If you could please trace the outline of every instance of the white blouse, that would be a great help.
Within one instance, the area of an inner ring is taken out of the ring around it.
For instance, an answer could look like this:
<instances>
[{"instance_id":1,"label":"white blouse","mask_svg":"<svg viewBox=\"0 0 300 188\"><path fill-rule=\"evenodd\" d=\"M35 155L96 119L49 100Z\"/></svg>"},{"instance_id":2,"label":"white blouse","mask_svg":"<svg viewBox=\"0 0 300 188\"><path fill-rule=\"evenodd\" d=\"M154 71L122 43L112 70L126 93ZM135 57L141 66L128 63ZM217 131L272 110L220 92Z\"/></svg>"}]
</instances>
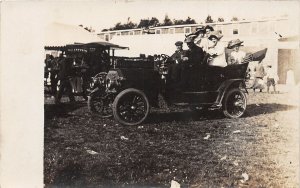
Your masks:
<instances>
[{"instance_id":1,"label":"white blouse","mask_svg":"<svg viewBox=\"0 0 300 188\"><path fill-rule=\"evenodd\" d=\"M236 64L241 64L243 61L246 55L246 53L242 51L237 51L239 52L233 51L232 51L230 55L232 56L230 58L234 60Z\"/></svg>"},{"instance_id":2,"label":"white blouse","mask_svg":"<svg viewBox=\"0 0 300 188\"><path fill-rule=\"evenodd\" d=\"M216 55L217 56L213 58L213 59L208 62L208 65L214 66L218 66L223 67L227 66L225 55L225 48L223 44L218 42L216 46L214 47L212 47L208 48L208 49L207 53Z\"/></svg>"}]
</instances>

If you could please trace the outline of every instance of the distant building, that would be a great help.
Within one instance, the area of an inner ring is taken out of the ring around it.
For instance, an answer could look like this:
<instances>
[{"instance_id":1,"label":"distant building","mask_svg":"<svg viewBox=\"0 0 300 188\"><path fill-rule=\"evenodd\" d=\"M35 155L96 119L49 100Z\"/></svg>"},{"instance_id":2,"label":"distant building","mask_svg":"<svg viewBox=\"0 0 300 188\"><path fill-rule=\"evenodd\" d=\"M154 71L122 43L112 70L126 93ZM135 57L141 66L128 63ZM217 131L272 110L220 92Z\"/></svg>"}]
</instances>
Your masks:
<instances>
[{"instance_id":1,"label":"distant building","mask_svg":"<svg viewBox=\"0 0 300 188\"><path fill-rule=\"evenodd\" d=\"M223 35L222 41L227 44L228 41L238 38L244 41L244 50L250 52L264 48L268 48L267 56L264 61L265 64L271 64L277 71L279 75L279 83L285 83L286 79L286 72L291 69L295 71L295 78L300 77L300 75L296 75L296 72L298 72L300 64L299 49L299 23L290 19L282 17L284 18L279 18L255 20L246 20L230 22L222 22L206 24L212 26ZM183 41L185 36L196 30L196 28L204 24L192 24L188 25L178 25L154 27L146 30L142 29L134 29L110 31L101 32L97 34L102 39L125 46L129 46L130 51L126 51L120 52L121 55L128 56L137 56L140 54L152 55L156 53L172 54L175 49L174 42L178 40Z\"/></svg>"}]
</instances>

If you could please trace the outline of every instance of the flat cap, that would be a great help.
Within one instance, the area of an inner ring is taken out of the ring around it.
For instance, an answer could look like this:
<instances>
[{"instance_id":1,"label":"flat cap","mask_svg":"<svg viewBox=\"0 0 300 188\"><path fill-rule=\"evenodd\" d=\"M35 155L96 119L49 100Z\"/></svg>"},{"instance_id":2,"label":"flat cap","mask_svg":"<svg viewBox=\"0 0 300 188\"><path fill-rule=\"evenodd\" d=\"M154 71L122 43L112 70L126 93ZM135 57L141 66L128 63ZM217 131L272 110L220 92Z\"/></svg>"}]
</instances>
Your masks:
<instances>
[{"instance_id":1,"label":"flat cap","mask_svg":"<svg viewBox=\"0 0 300 188\"><path fill-rule=\"evenodd\" d=\"M178 41L174 44L177 46L182 46L183 44L183 42L182 41Z\"/></svg>"}]
</instances>

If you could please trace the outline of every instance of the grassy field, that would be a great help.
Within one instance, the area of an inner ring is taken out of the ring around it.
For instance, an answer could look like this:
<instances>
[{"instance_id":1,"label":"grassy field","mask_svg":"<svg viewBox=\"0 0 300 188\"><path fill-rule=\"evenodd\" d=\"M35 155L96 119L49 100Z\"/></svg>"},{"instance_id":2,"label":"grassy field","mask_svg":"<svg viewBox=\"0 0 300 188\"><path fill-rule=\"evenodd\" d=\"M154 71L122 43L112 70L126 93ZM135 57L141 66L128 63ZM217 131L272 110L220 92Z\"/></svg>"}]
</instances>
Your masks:
<instances>
[{"instance_id":1,"label":"grassy field","mask_svg":"<svg viewBox=\"0 0 300 188\"><path fill-rule=\"evenodd\" d=\"M60 106L55 106L48 101L45 105L44 166L44 180L46 187L170 187L171 180L175 180L183 187L299 187L299 121L298 94L291 92L281 92L281 94L270 94L264 93L249 93L248 98L247 114L239 119L225 119L219 111L211 111L207 114L200 114L192 111L181 109L169 112L161 110L153 110L146 123L138 126L124 126L120 125L112 119L102 119L91 117L84 102L71 105L65 103Z\"/></svg>"}]
</instances>

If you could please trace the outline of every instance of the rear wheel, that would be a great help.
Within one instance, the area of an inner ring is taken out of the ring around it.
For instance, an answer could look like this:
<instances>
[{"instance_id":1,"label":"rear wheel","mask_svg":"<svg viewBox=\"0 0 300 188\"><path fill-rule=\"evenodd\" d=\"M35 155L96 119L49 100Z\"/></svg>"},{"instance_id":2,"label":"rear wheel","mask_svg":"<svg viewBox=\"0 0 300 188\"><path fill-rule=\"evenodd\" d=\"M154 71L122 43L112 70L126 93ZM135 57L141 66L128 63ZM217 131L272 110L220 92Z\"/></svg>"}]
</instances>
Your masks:
<instances>
[{"instance_id":1,"label":"rear wheel","mask_svg":"<svg viewBox=\"0 0 300 188\"><path fill-rule=\"evenodd\" d=\"M122 124L127 125L136 125L142 123L147 117L149 113L149 102L145 94L141 91L136 89L130 88L119 93L115 99L113 105L113 114L115 119Z\"/></svg>"},{"instance_id":2,"label":"rear wheel","mask_svg":"<svg viewBox=\"0 0 300 188\"><path fill-rule=\"evenodd\" d=\"M96 95L90 95L92 96L88 96L88 108L90 112L94 115L98 116L102 118L108 118L113 116L112 109L112 100L109 99L109 97L107 97Z\"/></svg>"},{"instance_id":3,"label":"rear wheel","mask_svg":"<svg viewBox=\"0 0 300 188\"><path fill-rule=\"evenodd\" d=\"M226 117L233 118L237 118L241 117L244 113L246 109L247 102L246 95L239 89L235 88L228 91L223 101L223 112Z\"/></svg>"}]
</instances>

